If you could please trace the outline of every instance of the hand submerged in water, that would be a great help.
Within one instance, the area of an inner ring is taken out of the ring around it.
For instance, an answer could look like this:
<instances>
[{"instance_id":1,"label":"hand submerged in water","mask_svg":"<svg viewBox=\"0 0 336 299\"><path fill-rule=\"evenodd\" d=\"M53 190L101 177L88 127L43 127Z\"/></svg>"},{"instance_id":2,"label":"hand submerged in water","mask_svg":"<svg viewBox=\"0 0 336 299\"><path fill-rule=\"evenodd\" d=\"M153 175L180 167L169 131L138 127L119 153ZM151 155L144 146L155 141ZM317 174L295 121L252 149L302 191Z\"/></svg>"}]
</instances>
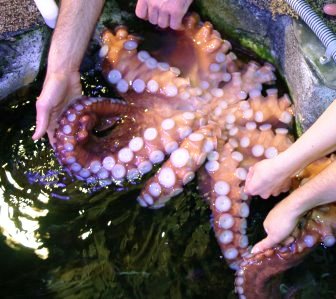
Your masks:
<instances>
[{"instance_id":1,"label":"hand submerged in water","mask_svg":"<svg viewBox=\"0 0 336 299\"><path fill-rule=\"evenodd\" d=\"M277 196L281 193L289 190L291 183L291 177L292 171L287 163L282 161L281 154L278 156L270 159L266 159L261 161L257 163L249 170L245 186L245 192L251 195L258 195L264 199L266 199L272 195Z\"/></svg>"},{"instance_id":2,"label":"hand submerged in water","mask_svg":"<svg viewBox=\"0 0 336 299\"><path fill-rule=\"evenodd\" d=\"M262 240L255 245L252 250L251 253L255 254L263 251L267 249L271 248L276 245L287 239L294 229L299 221L300 215L297 209L293 209L291 205L285 199L275 206L269 213L263 223L264 228L266 233L267 233L267 237Z\"/></svg>"},{"instance_id":3,"label":"hand submerged in water","mask_svg":"<svg viewBox=\"0 0 336 299\"><path fill-rule=\"evenodd\" d=\"M32 139L36 140L39 139L46 133L48 133L50 143L53 144L53 135L57 124L57 120L60 115L67 106L70 101L82 94L82 88L80 82L80 74L76 71L66 73L55 73L47 74L42 91L36 103L36 129Z\"/></svg>"}]
</instances>

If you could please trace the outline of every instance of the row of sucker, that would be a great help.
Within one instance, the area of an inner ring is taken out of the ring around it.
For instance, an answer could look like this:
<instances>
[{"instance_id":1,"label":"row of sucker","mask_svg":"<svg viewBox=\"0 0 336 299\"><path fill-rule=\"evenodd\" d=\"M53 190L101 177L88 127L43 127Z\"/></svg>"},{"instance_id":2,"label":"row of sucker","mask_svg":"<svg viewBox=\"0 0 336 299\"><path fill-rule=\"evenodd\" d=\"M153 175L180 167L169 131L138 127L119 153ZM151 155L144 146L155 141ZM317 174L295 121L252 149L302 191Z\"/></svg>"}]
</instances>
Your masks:
<instances>
[{"instance_id":1,"label":"row of sucker","mask_svg":"<svg viewBox=\"0 0 336 299\"><path fill-rule=\"evenodd\" d=\"M159 164L163 162L166 156L171 154L178 149L180 142L190 135L194 137L193 132L203 124L203 120L198 114L191 112L179 112L168 118L156 117L156 122L147 127L145 126L139 130L140 135L135 135L129 140L128 145L120 149L115 153L112 152L101 156L101 152L95 153L86 148L85 145L88 141L92 129L95 125L95 119L103 114L109 115L109 109L118 114L127 113L128 105L116 99L110 99L82 98L70 107L61 119L59 127L56 131L55 136L58 141L56 145L59 160L79 179L92 183L98 180L103 184L109 184L113 182L120 182L126 178L131 181L138 179L144 174L150 172L155 164Z\"/></svg>"},{"instance_id":2,"label":"row of sucker","mask_svg":"<svg viewBox=\"0 0 336 299\"><path fill-rule=\"evenodd\" d=\"M332 247L336 244L335 231L336 223L335 219L336 211L336 206L332 204L316 207L306 215L300 219L300 223L286 240L282 244L255 255L249 254L244 255L243 260L240 264L240 269L236 272L235 285L235 290L240 299L253 298L258 298L265 299L270 297L270 288L268 284L271 278L279 274L296 265L318 245L322 244L326 247ZM301 184L306 182L331 163L330 159L325 158L318 161L307 167L300 176ZM274 287L274 298L279 298L279 290ZM250 283L252 279L255 281L255 287L251 290Z\"/></svg>"},{"instance_id":3,"label":"row of sucker","mask_svg":"<svg viewBox=\"0 0 336 299\"><path fill-rule=\"evenodd\" d=\"M127 30L123 27L119 27L114 35L110 31L106 31L103 35L103 40L104 44L100 51L100 57L106 58L103 67L103 71L109 83L115 86L117 90L120 94L125 94L129 92L134 92L138 94L142 93L146 91L153 94L160 93L167 97L174 97L178 95L179 89L183 86L189 85L189 80L179 77L181 71L177 68L172 66L165 62L159 62L146 51L137 51L138 43L134 36L128 34ZM131 64L132 68L128 68Z\"/></svg>"},{"instance_id":4,"label":"row of sucker","mask_svg":"<svg viewBox=\"0 0 336 299\"><path fill-rule=\"evenodd\" d=\"M205 171L207 172L208 188L208 192L204 193L204 197L208 200L212 212L213 222L213 226L216 237L224 257L232 269L237 269L237 264L248 245L248 239L246 233L247 223L246 219L249 214L249 197L243 192L243 183L246 178L247 172L246 168L242 165L243 160L243 156L230 145L230 143L226 143L218 152L212 152L208 157L208 161L205 165Z\"/></svg>"},{"instance_id":5,"label":"row of sucker","mask_svg":"<svg viewBox=\"0 0 336 299\"><path fill-rule=\"evenodd\" d=\"M180 147L173 152L168 160L164 163L159 171L152 178L148 180L140 195L137 199L141 206L145 207L150 206L154 208L162 207L169 199L179 194L183 191L183 186L187 184L194 179L195 173L204 163L208 154L216 148L217 144L217 138L220 132L210 125L208 126L202 126L199 130L192 133L181 143Z\"/></svg>"}]
</instances>

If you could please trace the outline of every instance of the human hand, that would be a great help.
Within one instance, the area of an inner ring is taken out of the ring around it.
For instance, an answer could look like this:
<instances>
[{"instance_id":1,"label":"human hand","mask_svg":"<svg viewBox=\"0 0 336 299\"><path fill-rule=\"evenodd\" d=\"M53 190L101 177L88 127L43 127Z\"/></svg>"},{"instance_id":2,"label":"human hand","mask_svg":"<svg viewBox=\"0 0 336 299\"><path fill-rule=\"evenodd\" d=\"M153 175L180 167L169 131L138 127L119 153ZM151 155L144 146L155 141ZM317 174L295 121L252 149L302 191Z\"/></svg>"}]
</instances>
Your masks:
<instances>
[{"instance_id":1,"label":"human hand","mask_svg":"<svg viewBox=\"0 0 336 299\"><path fill-rule=\"evenodd\" d=\"M192 2L192 0L138 0L136 7L136 14L139 18L148 20L149 22L162 28L166 28L169 27L175 30L179 29L182 25L182 20L184 16Z\"/></svg>"},{"instance_id":2,"label":"human hand","mask_svg":"<svg viewBox=\"0 0 336 299\"><path fill-rule=\"evenodd\" d=\"M252 167L250 169L248 173L245 185L245 192L251 195L258 195L263 198L266 199L272 195L276 196L283 192L285 192L289 190L291 182L291 174L288 168L288 163L284 163L277 157L272 158L263 160L257 163Z\"/></svg>"},{"instance_id":3,"label":"human hand","mask_svg":"<svg viewBox=\"0 0 336 299\"><path fill-rule=\"evenodd\" d=\"M80 74L76 71L63 73L59 72L47 74L42 91L36 103L36 128L32 139L36 140L42 137L47 131L51 146L54 142L53 135L55 130L58 118L70 101L82 94L82 88L80 82Z\"/></svg>"},{"instance_id":4,"label":"human hand","mask_svg":"<svg viewBox=\"0 0 336 299\"><path fill-rule=\"evenodd\" d=\"M261 252L273 247L278 244L285 240L292 233L298 222L300 216L296 210L285 200L283 200L270 211L265 220L263 224L265 230L268 236L255 245L252 249L251 253L254 254Z\"/></svg>"},{"instance_id":5,"label":"human hand","mask_svg":"<svg viewBox=\"0 0 336 299\"><path fill-rule=\"evenodd\" d=\"M331 16L336 16L336 4L328 4L324 6L323 9L325 13Z\"/></svg>"}]
</instances>

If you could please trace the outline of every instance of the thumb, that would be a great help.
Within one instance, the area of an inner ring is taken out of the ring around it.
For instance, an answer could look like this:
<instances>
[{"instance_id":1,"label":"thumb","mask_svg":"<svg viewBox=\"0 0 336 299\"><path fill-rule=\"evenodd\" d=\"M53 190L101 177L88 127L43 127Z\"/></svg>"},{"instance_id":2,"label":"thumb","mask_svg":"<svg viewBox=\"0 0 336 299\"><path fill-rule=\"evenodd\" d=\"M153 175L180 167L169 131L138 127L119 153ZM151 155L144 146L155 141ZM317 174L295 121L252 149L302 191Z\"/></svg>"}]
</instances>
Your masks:
<instances>
[{"instance_id":1,"label":"thumb","mask_svg":"<svg viewBox=\"0 0 336 299\"><path fill-rule=\"evenodd\" d=\"M138 0L136 7L135 14L136 12L137 17L141 18L142 19L147 19L148 15L148 6L146 1L142 0Z\"/></svg>"},{"instance_id":2,"label":"thumb","mask_svg":"<svg viewBox=\"0 0 336 299\"><path fill-rule=\"evenodd\" d=\"M52 79L46 79L46 80L41 93L36 103L36 127L35 132L32 138L36 140L42 137L46 132L48 128L50 121L51 115L51 111L55 105L62 101L65 95L66 89L65 84L56 80Z\"/></svg>"},{"instance_id":3,"label":"thumb","mask_svg":"<svg viewBox=\"0 0 336 299\"><path fill-rule=\"evenodd\" d=\"M33 140L37 140L41 138L46 132L49 122L50 106L45 104L42 100L38 100L36 104L36 128L33 136Z\"/></svg>"},{"instance_id":4,"label":"thumb","mask_svg":"<svg viewBox=\"0 0 336 299\"><path fill-rule=\"evenodd\" d=\"M175 14L171 14L170 17L170 28L174 30L181 30L182 28L182 22L181 24L183 16L184 15L181 15L180 13L176 15Z\"/></svg>"},{"instance_id":5,"label":"thumb","mask_svg":"<svg viewBox=\"0 0 336 299\"><path fill-rule=\"evenodd\" d=\"M250 183L254 173L254 167L250 167L247 175L245 183L244 192L249 194L250 193L249 186Z\"/></svg>"},{"instance_id":6,"label":"thumb","mask_svg":"<svg viewBox=\"0 0 336 299\"><path fill-rule=\"evenodd\" d=\"M266 250L272 247L276 244L276 242L272 241L270 237L268 235L267 237L258 243L252 248L251 252L252 254L256 254Z\"/></svg>"}]
</instances>

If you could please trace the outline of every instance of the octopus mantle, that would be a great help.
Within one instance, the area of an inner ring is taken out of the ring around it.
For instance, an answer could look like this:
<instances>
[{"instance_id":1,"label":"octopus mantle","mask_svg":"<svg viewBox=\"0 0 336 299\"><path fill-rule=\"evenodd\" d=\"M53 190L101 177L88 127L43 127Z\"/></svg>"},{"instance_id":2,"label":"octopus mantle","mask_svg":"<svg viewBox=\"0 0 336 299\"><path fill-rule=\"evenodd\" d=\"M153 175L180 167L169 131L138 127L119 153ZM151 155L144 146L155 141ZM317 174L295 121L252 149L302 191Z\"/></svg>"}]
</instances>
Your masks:
<instances>
[{"instance_id":1,"label":"octopus mantle","mask_svg":"<svg viewBox=\"0 0 336 299\"><path fill-rule=\"evenodd\" d=\"M243 190L248 168L262 159L272 158L291 144L287 129L292 120L290 101L286 95L279 98L276 88L265 89L263 85L275 82L274 68L268 64L261 66L255 62L243 63L231 50L231 45L207 22L201 23L197 15L185 17L183 30L176 32L164 32L168 44L150 53L139 49L139 38L131 34L123 27L116 28L115 32L107 31L102 36L103 45L99 53L103 60L103 73L109 83L113 85L124 100L81 97L65 111L59 121L59 126L55 133L56 142L55 147L58 159L76 178L105 185L137 180L152 170L153 165L161 164L161 168L147 182L137 200L142 207L160 208L170 199L183 191L183 187L198 175L199 187L213 214L213 228L223 255L231 268L237 270L236 289L241 298L273 298L279 295L278 289L269 282L271 277L297 263L318 240L318 235L307 232L312 230L311 224L300 230L292 244L253 256L248 255L248 240L246 232L250 198Z\"/></svg>"}]
</instances>

